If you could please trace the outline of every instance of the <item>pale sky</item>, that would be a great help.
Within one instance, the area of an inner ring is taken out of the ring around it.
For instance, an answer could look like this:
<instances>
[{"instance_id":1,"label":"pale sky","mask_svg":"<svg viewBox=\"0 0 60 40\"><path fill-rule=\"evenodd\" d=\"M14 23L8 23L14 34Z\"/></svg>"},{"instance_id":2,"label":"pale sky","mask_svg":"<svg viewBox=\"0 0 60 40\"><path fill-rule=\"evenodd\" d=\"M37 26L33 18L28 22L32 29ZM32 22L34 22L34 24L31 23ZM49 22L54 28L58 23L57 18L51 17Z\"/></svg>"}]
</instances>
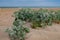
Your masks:
<instances>
[{"instance_id":1,"label":"pale sky","mask_svg":"<svg viewBox=\"0 0 60 40\"><path fill-rule=\"evenodd\" d=\"M42 6L59 6L60 8L60 0L0 0L0 7L14 7L27 6L39 6L37 7Z\"/></svg>"}]
</instances>

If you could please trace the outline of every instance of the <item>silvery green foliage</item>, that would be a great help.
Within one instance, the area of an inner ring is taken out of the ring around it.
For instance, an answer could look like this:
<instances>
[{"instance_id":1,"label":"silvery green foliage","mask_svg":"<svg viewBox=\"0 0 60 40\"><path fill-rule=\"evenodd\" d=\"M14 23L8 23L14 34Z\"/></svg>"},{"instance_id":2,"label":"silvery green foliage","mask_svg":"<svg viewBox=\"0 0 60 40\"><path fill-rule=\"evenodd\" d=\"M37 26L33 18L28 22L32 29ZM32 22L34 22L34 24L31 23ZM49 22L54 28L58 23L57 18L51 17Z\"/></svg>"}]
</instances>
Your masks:
<instances>
[{"instance_id":1,"label":"silvery green foliage","mask_svg":"<svg viewBox=\"0 0 60 40\"><path fill-rule=\"evenodd\" d=\"M37 11L32 10L34 9L29 9L25 8L27 9L22 9L16 12L15 13L15 20L19 19L20 20L26 21L29 20L27 21L32 22L32 24L37 26L37 27L39 26L42 27L40 26L51 25L52 23L53 16L52 18L53 14L52 16L53 11L48 12L47 8L45 11L45 9L41 9ZM16 23L16 24L14 23L18 21L16 21L12 24L18 25L20 23Z\"/></svg>"},{"instance_id":2,"label":"silvery green foliage","mask_svg":"<svg viewBox=\"0 0 60 40\"><path fill-rule=\"evenodd\" d=\"M25 22L21 20L15 20L11 29L8 28L7 31L11 40L25 40L25 37L26 33L30 32L29 31L29 28L25 27L24 24Z\"/></svg>"},{"instance_id":3,"label":"silvery green foliage","mask_svg":"<svg viewBox=\"0 0 60 40\"><path fill-rule=\"evenodd\" d=\"M22 9L14 13L15 14L15 18L18 19L25 21L28 21L26 20L31 21L31 19L33 15L33 10L31 9Z\"/></svg>"},{"instance_id":4,"label":"silvery green foliage","mask_svg":"<svg viewBox=\"0 0 60 40\"><path fill-rule=\"evenodd\" d=\"M18 26L20 25L24 25L26 22L18 19L14 21L13 24L13 25Z\"/></svg>"},{"instance_id":5,"label":"silvery green foliage","mask_svg":"<svg viewBox=\"0 0 60 40\"><path fill-rule=\"evenodd\" d=\"M15 13L15 17L16 19L15 20L19 19L20 20L31 22L34 27L36 24L36 27L41 26L39 27L43 26L41 27L48 25L52 25L53 21L59 21L60 19L60 10L55 12L56 11L45 9L40 8L39 10L36 10L24 8L16 12Z\"/></svg>"},{"instance_id":6,"label":"silvery green foliage","mask_svg":"<svg viewBox=\"0 0 60 40\"><path fill-rule=\"evenodd\" d=\"M56 13L56 20L59 21L60 21L60 11L59 9Z\"/></svg>"}]
</instances>

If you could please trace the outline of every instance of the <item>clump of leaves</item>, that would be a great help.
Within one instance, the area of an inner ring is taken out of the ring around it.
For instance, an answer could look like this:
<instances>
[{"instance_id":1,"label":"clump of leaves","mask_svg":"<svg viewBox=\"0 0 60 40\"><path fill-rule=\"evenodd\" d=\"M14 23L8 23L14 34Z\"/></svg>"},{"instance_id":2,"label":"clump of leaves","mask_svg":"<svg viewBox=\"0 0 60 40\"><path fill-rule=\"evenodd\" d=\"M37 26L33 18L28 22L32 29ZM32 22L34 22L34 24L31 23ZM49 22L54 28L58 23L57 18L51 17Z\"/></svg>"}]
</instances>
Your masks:
<instances>
[{"instance_id":1,"label":"clump of leaves","mask_svg":"<svg viewBox=\"0 0 60 40\"><path fill-rule=\"evenodd\" d=\"M55 20L56 23L59 23L60 21L60 10L58 10L55 15L56 15Z\"/></svg>"},{"instance_id":2,"label":"clump of leaves","mask_svg":"<svg viewBox=\"0 0 60 40\"><path fill-rule=\"evenodd\" d=\"M41 9L42 10L38 10L37 13L36 11L33 17L32 18L33 22L32 20L32 26L33 28L46 26L47 25L52 25L53 15L54 14L51 14L47 11L49 10L45 10ZM51 11L51 13L52 13L52 12Z\"/></svg>"},{"instance_id":3,"label":"clump of leaves","mask_svg":"<svg viewBox=\"0 0 60 40\"><path fill-rule=\"evenodd\" d=\"M17 20L14 22L14 26L10 29L9 28L6 30L8 33L11 40L25 40L26 33L30 32L29 31L29 27L28 29L27 27L23 25L23 21L19 20Z\"/></svg>"},{"instance_id":4,"label":"clump of leaves","mask_svg":"<svg viewBox=\"0 0 60 40\"><path fill-rule=\"evenodd\" d=\"M28 21L26 20L31 21L31 19L33 15L32 13L35 12L31 9L22 9L14 13L15 14L15 18L25 21Z\"/></svg>"},{"instance_id":5,"label":"clump of leaves","mask_svg":"<svg viewBox=\"0 0 60 40\"><path fill-rule=\"evenodd\" d=\"M36 10L31 9L27 8L29 9L26 8L24 9L22 9L17 12L15 12L15 20L19 19L19 20L31 22L32 24L33 29L35 27L33 26L38 27L40 26L41 27L48 25L53 25L51 24L55 21L59 21L60 19L60 12L59 11L55 12L56 11L46 9L42 9L42 8L36 11ZM18 25L18 24L17 23L17 25Z\"/></svg>"},{"instance_id":6,"label":"clump of leaves","mask_svg":"<svg viewBox=\"0 0 60 40\"><path fill-rule=\"evenodd\" d=\"M38 22L34 21L32 23L32 28L35 28L42 27L42 24L41 23L37 21Z\"/></svg>"}]
</instances>

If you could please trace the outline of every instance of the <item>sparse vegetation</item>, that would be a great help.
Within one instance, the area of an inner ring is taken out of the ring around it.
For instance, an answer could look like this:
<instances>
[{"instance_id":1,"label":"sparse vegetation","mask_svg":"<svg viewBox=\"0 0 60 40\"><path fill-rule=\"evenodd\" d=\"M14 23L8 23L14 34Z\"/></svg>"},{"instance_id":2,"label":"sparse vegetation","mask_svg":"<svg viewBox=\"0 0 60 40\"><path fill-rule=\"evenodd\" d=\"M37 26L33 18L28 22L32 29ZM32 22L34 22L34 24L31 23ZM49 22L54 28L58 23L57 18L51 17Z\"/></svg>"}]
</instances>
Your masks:
<instances>
[{"instance_id":1,"label":"sparse vegetation","mask_svg":"<svg viewBox=\"0 0 60 40\"><path fill-rule=\"evenodd\" d=\"M52 25L53 22L59 20L59 15L60 15L58 11L56 12L52 10L42 9L36 10L38 11L31 9L22 9L18 11L17 10L17 14L15 11L15 18L20 20L27 21L32 23L32 28L37 27L42 27L48 25Z\"/></svg>"},{"instance_id":2,"label":"sparse vegetation","mask_svg":"<svg viewBox=\"0 0 60 40\"><path fill-rule=\"evenodd\" d=\"M47 25L52 25L53 22L59 22L60 20L60 10L55 12L56 11L51 10L47 10L46 8L46 10L44 9L36 10L38 11L31 9L26 9L28 8L24 9L20 9L20 10L15 12L14 14L15 20L14 20L12 29L7 29L7 31L11 40L25 40L25 36L27 32L28 34L29 30L28 28L24 26L24 22L29 22L33 25L31 25L32 28L43 27Z\"/></svg>"}]
</instances>

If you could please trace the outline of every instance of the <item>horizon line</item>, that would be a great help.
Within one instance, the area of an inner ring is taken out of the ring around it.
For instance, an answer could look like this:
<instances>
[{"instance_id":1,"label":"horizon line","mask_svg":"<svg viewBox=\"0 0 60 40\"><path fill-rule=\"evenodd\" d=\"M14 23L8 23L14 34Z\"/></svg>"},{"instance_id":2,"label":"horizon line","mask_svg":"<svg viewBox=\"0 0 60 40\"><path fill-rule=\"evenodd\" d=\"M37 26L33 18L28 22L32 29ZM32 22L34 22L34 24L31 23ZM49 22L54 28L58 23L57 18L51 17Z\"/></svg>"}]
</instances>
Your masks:
<instances>
[{"instance_id":1,"label":"horizon line","mask_svg":"<svg viewBox=\"0 0 60 40\"><path fill-rule=\"evenodd\" d=\"M1 8L60 8L60 6L18 6L20 7L16 6L3 6L5 7L1 6L0 7Z\"/></svg>"}]
</instances>

